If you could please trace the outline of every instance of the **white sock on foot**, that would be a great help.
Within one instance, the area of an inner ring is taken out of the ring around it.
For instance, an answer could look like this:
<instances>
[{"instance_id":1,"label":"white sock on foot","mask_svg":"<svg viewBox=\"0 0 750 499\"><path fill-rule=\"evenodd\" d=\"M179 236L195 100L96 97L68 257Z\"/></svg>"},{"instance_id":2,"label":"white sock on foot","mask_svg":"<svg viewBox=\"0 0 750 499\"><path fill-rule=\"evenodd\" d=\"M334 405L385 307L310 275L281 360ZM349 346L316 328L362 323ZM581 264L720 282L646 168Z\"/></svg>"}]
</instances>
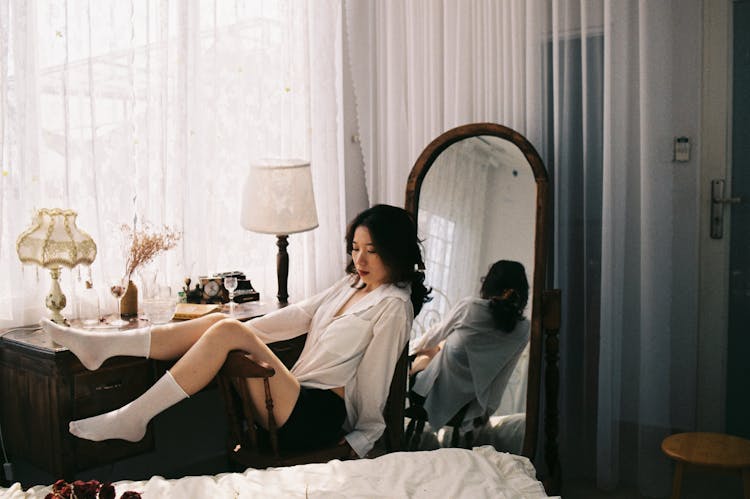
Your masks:
<instances>
[{"instance_id":1,"label":"white sock on foot","mask_svg":"<svg viewBox=\"0 0 750 499\"><path fill-rule=\"evenodd\" d=\"M174 379L168 370L153 386L142 395L133 401L119 409L90 418L69 422L69 432L80 438L95 441L99 441L111 439L121 439L133 442L140 441L145 435L148 423L155 415L189 396Z\"/></svg>"},{"instance_id":2,"label":"white sock on foot","mask_svg":"<svg viewBox=\"0 0 750 499\"><path fill-rule=\"evenodd\" d=\"M70 349L88 370L97 370L107 358L118 355L126 355L148 358L150 352L151 326L135 329L112 332L97 332L67 327L53 322L46 318L41 321L42 328L49 333L53 341Z\"/></svg>"}]
</instances>

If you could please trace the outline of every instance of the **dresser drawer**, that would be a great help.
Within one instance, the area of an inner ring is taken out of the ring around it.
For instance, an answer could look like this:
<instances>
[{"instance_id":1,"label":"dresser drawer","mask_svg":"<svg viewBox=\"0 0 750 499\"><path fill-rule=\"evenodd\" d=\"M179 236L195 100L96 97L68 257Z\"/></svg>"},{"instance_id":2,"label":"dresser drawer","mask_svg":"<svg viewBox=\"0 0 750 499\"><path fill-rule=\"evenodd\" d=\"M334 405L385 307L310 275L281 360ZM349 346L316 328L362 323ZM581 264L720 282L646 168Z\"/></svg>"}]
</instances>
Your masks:
<instances>
[{"instance_id":1,"label":"dresser drawer","mask_svg":"<svg viewBox=\"0 0 750 499\"><path fill-rule=\"evenodd\" d=\"M80 419L104 413L118 408L130 402L146 391L153 383L152 366L146 359L138 359L133 362L121 364L109 362L96 371L79 372L73 376L73 396L72 405L73 419ZM143 440L133 443L120 440L108 440L100 442L94 442L73 437L77 469L87 469L102 464L152 450L154 446L153 432L150 425L147 433Z\"/></svg>"},{"instance_id":2,"label":"dresser drawer","mask_svg":"<svg viewBox=\"0 0 750 499\"><path fill-rule=\"evenodd\" d=\"M146 391L153 383L152 370L147 362L138 362L134 364L107 367L94 371L87 371L76 374L73 378L73 419L79 419L92 416L118 408L136 398Z\"/></svg>"}]
</instances>

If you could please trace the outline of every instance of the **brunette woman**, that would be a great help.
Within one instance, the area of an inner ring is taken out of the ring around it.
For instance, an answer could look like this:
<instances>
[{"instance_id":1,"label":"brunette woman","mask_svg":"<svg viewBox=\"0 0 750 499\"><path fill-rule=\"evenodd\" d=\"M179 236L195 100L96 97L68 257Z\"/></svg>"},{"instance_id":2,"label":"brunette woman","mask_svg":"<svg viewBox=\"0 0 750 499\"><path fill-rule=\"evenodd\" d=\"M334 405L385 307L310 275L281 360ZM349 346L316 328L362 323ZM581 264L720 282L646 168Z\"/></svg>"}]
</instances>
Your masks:
<instances>
[{"instance_id":1,"label":"brunette woman","mask_svg":"<svg viewBox=\"0 0 750 499\"><path fill-rule=\"evenodd\" d=\"M386 205L376 205L359 214L350 224L346 233L346 251L352 257L346 268L346 276L321 293L264 316L243 323L218 313L189 321L105 334L69 328L44 320L42 324L56 342L68 347L88 369L97 369L107 358L118 355L140 356L162 360L179 359L174 366L143 395L120 409L94 417L70 422L70 432L81 438L98 441L107 439L140 440L145 434L148 422L158 413L201 390L214 378L231 350L243 350L274 367L275 375L270 378L280 446L286 449L309 449L334 441L342 434L357 456L366 455L384 430L383 412L396 362L408 339L413 317L419 312L429 293L425 287L421 252L413 219L404 209ZM295 337L306 333L307 337L303 351L292 368L288 369L265 344ZM262 380L248 379L248 384L254 405L260 410L266 405Z\"/></svg>"}]
</instances>

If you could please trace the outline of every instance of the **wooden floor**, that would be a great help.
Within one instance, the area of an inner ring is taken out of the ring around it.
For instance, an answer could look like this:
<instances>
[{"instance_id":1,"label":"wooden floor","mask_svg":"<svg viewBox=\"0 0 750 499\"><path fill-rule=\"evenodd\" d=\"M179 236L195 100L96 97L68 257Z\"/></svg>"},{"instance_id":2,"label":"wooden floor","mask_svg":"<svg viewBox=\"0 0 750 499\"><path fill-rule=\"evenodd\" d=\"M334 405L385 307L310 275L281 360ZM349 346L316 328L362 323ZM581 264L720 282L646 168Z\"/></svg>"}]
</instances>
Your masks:
<instances>
[{"instance_id":1,"label":"wooden floor","mask_svg":"<svg viewBox=\"0 0 750 499\"><path fill-rule=\"evenodd\" d=\"M742 481L739 473L731 473L724 471L694 470L686 470L684 477L684 481L682 489L682 499L741 499L743 496ZM567 499L639 499L647 497L639 494L634 490L623 487L613 491L606 491L598 490L593 484L582 482L563 484L562 498ZM669 493L661 497L669 498Z\"/></svg>"}]
</instances>

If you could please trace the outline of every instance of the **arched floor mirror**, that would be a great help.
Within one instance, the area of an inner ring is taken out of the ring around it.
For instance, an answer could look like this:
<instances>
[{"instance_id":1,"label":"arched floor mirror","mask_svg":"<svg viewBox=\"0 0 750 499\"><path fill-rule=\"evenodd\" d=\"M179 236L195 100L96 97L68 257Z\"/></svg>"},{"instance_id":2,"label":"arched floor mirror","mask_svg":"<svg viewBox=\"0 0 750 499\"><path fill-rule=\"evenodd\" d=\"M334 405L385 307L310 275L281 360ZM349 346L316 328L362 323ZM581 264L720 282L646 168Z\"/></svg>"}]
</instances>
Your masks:
<instances>
[{"instance_id":1,"label":"arched floor mirror","mask_svg":"<svg viewBox=\"0 0 750 499\"><path fill-rule=\"evenodd\" d=\"M406 209L414 215L424 247L427 284L433 288L433 300L427 303L415 322L412 338L416 338L445 315L457 301L466 296L478 296L481 278L493 262L501 259L520 261L525 267L530 288L528 304L524 315L529 321L530 331L527 349L521 356L505 389L500 406L496 412L497 421L523 423L515 426L516 442L513 450L535 461L541 418L541 384L543 368L543 342L546 346L545 386L545 473L556 482L559 470L557 452L557 419L559 291L546 291L546 263L548 258L550 209L547 172L537 152L524 136L502 125L490 123L476 123L457 127L440 135L426 147L415 163L409 177L406 192ZM548 490L557 488L553 483Z\"/></svg>"}]
</instances>

